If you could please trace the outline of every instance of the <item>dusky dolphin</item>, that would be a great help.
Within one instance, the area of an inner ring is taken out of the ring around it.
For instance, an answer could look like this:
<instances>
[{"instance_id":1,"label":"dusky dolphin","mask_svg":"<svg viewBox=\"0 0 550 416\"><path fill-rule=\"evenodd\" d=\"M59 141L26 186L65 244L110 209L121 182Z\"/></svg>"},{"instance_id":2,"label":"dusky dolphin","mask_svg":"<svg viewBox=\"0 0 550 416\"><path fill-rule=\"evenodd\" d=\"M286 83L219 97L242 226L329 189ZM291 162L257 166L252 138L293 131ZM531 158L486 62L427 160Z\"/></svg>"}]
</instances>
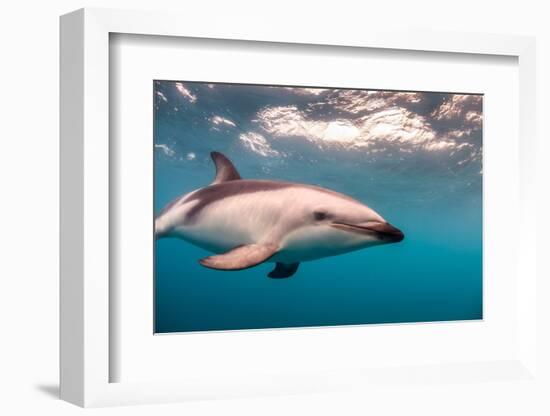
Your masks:
<instances>
[{"instance_id":1,"label":"dusky dolphin","mask_svg":"<svg viewBox=\"0 0 550 416\"><path fill-rule=\"evenodd\" d=\"M216 175L212 184L179 197L163 208L155 220L155 238L174 237L183 239L216 254L199 260L200 264L211 269L224 270L242 270L267 262L275 262L276 266L267 276L274 278L292 277L301 262L337 255L377 245L400 242L405 235L366 205L344 194L313 185L267 180L243 180L229 159L219 152L212 152L211 156L216 168Z\"/></svg>"}]
</instances>

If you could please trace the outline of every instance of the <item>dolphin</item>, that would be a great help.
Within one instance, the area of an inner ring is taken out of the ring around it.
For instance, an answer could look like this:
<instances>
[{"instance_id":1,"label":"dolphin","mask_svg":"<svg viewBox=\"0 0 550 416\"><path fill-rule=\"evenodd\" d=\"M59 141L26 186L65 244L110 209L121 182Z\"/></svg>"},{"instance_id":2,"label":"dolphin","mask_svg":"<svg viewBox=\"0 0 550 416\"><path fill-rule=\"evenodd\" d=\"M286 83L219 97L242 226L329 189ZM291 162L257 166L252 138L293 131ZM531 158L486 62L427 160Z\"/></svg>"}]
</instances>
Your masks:
<instances>
[{"instance_id":1,"label":"dolphin","mask_svg":"<svg viewBox=\"0 0 550 416\"><path fill-rule=\"evenodd\" d=\"M155 219L155 238L177 237L215 254L199 260L200 265L213 269L229 271L247 269L265 262L275 262L275 268L267 275L272 278L285 278L294 275L301 262L337 255L368 247L402 241L405 235L368 206L348 196L322 187L305 184L268 180L247 180L242 178L230 160L219 152L212 152L211 156L216 168L216 177L210 185L180 196L163 208Z\"/></svg>"}]
</instances>

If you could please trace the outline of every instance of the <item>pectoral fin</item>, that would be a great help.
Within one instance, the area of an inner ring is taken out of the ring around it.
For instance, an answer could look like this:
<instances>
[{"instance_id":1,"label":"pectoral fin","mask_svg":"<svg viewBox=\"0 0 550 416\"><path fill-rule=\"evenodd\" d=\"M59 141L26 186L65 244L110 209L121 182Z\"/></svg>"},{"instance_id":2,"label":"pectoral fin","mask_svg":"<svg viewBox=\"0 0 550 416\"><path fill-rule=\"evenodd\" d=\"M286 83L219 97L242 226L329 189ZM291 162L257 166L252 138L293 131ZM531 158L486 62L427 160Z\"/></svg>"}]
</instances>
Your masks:
<instances>
[{"instance_id":1,"label":"pectoral fin","mask_svg":"<svg viewBox=\"0 0 550 416\"><path fill-rule=\"evenodd\" d=\"M278 249L277 246L270 244L252 244L239 246L223 254L211 256L199 260L200 264L208 268L223 270L240 270L253 267L265 261L274 255Z\"/></svg>"},{"instance_id":2,"label":"pectoral fin","mask_svg":"<svg viewBox=\"0 0 550 416\"><path fill-rule=\"evenodd\" d=\"M268 277L273 278L287 278L295 274L298 268L300 263L291 263L289 264L278 262L277 261L275 269L271 271L268 275Z\"/></svg>"}]
</instances>

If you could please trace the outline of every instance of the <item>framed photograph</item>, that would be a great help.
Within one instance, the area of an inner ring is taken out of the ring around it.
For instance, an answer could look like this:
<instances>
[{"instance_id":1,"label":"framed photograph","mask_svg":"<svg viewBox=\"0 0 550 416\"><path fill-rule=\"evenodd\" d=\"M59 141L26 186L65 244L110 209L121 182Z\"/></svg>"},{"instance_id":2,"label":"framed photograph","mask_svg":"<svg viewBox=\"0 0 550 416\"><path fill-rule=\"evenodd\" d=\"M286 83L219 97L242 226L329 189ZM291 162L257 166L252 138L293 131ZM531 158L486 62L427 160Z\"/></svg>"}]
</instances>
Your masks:
<instances>
[{"instance_id":1,"label":"framed photograph","mask_svg":"<svg viewBox=\"0 0 550 416\"><path fill-rule=\"evenodd\" d=\"M406 388L413 383L436 385L457 382L538 382L536 358L536 245L533 189L535 126L534 40L527 37L440 33L344 32L327 38L323 30L280 32L275 26L252 27L246 35L234 34L229 25L206 28L192 22L184 28L172 14L83 9L61 17L61 398L84 407L354 389Z\"/></svg>"},{"instance_id":2,"label":"framed photograph","mask_svg":"<svg viewBox=\"0 0 550 416\"><path fill-rule=\"evenodd\" d=\"M154 154L155 268L154 273L155 333L278 328L482 319L482 142L483 96L478 94L299 87L154 80ZM371 254L361 251L376 247Z\"/></svg>"}]
</instances>

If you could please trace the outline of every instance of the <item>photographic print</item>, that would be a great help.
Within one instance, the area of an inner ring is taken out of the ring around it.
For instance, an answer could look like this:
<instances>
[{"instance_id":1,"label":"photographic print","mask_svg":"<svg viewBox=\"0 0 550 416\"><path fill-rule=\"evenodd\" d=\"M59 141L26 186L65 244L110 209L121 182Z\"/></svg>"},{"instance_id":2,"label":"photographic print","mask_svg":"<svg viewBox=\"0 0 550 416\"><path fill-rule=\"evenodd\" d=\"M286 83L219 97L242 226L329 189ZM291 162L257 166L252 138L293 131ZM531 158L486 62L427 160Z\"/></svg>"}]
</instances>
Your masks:
<instances>
[{"instance_id":1,"label":"photographic print","mask_svg":"<svg viewBox=\"0 0 550 416\"><path fill-rule=\"evenodd\" d=\"M153 82L154 138L154 242L155 333L331 326L482 319L482 145L483 95L458 92L427 92L258 85L157 80Z\"/></svg>"}]
</instances>

